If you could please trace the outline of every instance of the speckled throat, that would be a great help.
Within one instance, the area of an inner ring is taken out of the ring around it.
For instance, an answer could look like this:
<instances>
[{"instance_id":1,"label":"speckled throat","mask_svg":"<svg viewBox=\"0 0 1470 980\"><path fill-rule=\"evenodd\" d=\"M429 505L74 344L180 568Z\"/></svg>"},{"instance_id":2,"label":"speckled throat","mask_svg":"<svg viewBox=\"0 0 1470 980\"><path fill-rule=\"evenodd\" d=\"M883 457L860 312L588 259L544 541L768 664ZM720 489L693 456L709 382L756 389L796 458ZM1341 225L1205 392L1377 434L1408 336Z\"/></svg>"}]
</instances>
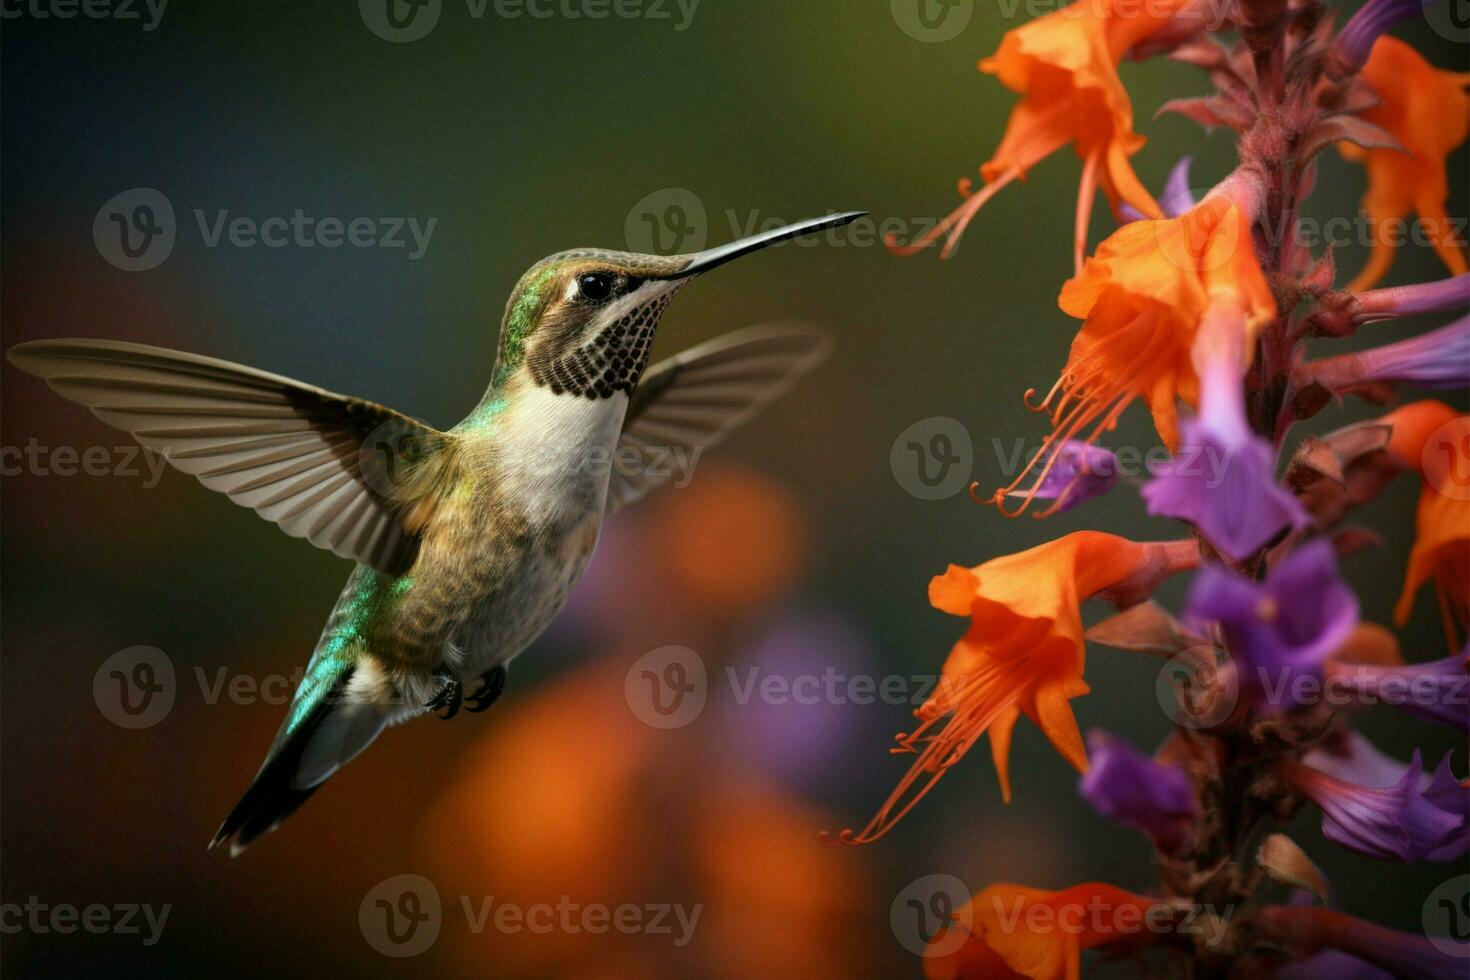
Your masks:
<instances>
[{"instance_id":1,"label":"speckled throat","mask_svg":"<svg viewBox=\"0 0 1470 980\"><path fill-rule=\"evenodd\" d=\"M648 362L660 316L672 298L673 291L667 291L623 313L581 345L566 352L549 347L539 349L526 359L530 375L536 385L549 388L554 395L568 394L594 399L605 399L620 391L631 394Z\"/></svg>"}]
</instances>

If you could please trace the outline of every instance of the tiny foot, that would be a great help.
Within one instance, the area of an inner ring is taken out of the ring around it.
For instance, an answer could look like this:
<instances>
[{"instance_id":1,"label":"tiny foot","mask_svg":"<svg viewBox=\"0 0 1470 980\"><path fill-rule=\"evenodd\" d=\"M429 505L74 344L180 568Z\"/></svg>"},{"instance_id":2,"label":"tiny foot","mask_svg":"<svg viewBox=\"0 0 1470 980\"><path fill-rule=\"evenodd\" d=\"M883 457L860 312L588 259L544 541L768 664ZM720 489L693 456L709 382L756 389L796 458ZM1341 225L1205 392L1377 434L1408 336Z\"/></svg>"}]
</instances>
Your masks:
<instances>
[{"instance_id":1,"label":"tiny foot","mask_svg":"<svg viewBox=\"0 0 1470 980\"><path fill-rule=\"evenodd\" d=\"M503 664L485 673L481 678L481 686L474 693L464 700L466 710L472 713L479 713L489 708L499 697L504 689L507 677L507 669Z\"/></svg>"},{"instance_id":2,"label":"tiny foot","mask_svg":"<svg viewBox=\"0 0 1470 980\"><path fill-rule=\"evenodd\" d=\"M442 670L434 676L442 681L444 685L436 696L424 706L431 711L446 710L437 716L445 720L451 719L459 712L461 705L464 700L462 684L457 676L446 670Z\"/></svg>"}]
</instances>

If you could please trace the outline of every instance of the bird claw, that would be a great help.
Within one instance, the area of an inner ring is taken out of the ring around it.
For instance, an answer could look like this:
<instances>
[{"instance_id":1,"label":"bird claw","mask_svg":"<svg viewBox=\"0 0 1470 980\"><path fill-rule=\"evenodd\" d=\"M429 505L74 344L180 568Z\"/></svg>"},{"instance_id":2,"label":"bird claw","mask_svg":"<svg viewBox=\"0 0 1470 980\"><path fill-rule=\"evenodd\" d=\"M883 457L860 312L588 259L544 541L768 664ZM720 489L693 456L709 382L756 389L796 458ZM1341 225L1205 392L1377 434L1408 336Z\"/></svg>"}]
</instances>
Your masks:
<instances>
[{"instance_id":1,"label":"bird claw","mask_svg":"<svg viewBox=\"0 0 1470 980\"><path fill-rule=\"evenodd\" d=\"M504 665L499 665L486 673L480 679L481 685L474 693L464 700L466 710L472 713L480 713L487 709L499 698L505 687L508 672Z\"/></svg>"},{"instance_id":2,"label":"bird claw","mask_svg":"<svg viewBox=\"0 0 1470 980\"><path fill-rule=\"evenodd\" d=\"M441 709L445 709L443 714L438 715L441 719L448 720L456 716L464 700L463 693L463 685L457 676L447 671L443 671L435 676L444 681L444 685L436 696L424 706L431 712L435 712Z\"/></svg>"}]
</instances>

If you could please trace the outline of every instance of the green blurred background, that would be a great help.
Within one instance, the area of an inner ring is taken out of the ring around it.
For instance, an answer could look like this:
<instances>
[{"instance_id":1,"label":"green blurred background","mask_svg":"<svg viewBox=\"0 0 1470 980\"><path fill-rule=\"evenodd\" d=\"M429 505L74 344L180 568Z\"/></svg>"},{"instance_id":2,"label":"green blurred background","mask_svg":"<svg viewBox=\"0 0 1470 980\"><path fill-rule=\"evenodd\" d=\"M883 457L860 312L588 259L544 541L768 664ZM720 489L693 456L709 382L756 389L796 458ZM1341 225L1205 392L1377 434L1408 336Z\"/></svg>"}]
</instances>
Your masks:
<instances>
[{"instance_id":1,"label":"green blurred background","mask_svg":"<svg viewBox=\"0 0 1470 980\"><path fill-rule=\"evenodd\" d=\"M255 975L265 970L517 975L916 975L919 966L889 924L890 903L911 880L934 873L1055 888L1090 879L1146 891L1153 879L1143 838L1101 821L1075 794L1076 775L1023 723L1014 749L1015 803L1002 805L986 752L974 753L884 842L861 850L822 850L816 832L864 823L907 764L886 754L892 734L911 723L903 705L744 707L717 683L704 716L673 733L639 727L621 700L624 671L642 653L671 643L694 647L712 666L761 664L768 673L933 674L963 625L927 605L928 577L1086 526L1155 539L1179 530L1149 519L1129 489L1045 525L1005 520L961 494L931 502L907 494L890 467L890 447L908 426L936 415L961 420L974 442L973 476L986 488L1002 481L999 457L1044 435L1020 394L1054 381L1076 326L1054 304L1068 267L1078 161L1066 152L990 204L951 260L892 257L868 236L752 256L687 289L665 318L656 358L744 324L792 317L829 323L840 343L830 364L707 461L693 481L611 521L588 581L560 624L514 665L507 697L489 713L391 731L278 832L236 862L203 847L258 765L284 708L202 696L194 675L288 676L304 663L347 568L182 477L7 475L4 484L0 901L172 904L160 943L119 935L4 935L0 964L11 975ZM759 224L857 207L918 230L955 206L954 179L973 173L999 140L1013 97L974 66L1019 19L982 0L964 31L941 43L910 37L886 2L703 0L689 19L671 2L667 18L473 18L462 0L447 0L432 32L405 44L372 33L353 2L170 5L153 31L138 21L21 17L3 20L3 180L0 189L4 345L47 336L102 336L183 348L269 369L450 425L476 402L488 378L503 301L522 270L543 255L575 245L640 246L626 231L694 197L711 245ZM544 894L589 902L704 902L706 919L686 948L662 938L473 935L456 906L460 894L528 904ZM1206 92L1206 79L1186 66L1156 61L1122 68L1148 145L1134 162L1154 189L1181 153L1195 154L1194 185L1209 186L1231 168L1231 135L1152 113L1168 98ZM438 219L422 258L406 249L206 246L193 217L292 215ZM1418 929L1423 898L1457 868L1385 866L1327 846L1308 815L1298 834L1349 909L1402 929ZM405 872L429 876L447 906L440 940L414 960L381 957L359 927L359 904L380 881ZM180 677L175 707L159 725L132 732L109 723L93 700L93 675L110 654L141 643L166 651ZM1094 649L1078 719L1153 746L1166 734L1150 661ZM159 190L179 215L174 252L151 272L121 272L100 256L91 227L104 201L135 186ZM3 375L3 446L122 446L128 440L6 365ZM1416 488L1405 479L1360 514L1386 541L1346 566L1369 620L1386 623L1408 553ZM1367 714L1362 726L1389 753L1464 751L1463 743L1386 710ZM1354 213L1362 172L1329 153L1311 214ZM1409 657L1437 655L1443 644L1427 594L1402 638ZM1465 68L1466 50L1418 25L1400 32L1444 68ZM1392 282L1439 277L1432 255L1402 254ZM1464 148L1451 159L1451 215L1467 215ZM1152 446L1144 410L1133 409L1113 444ZM1371 413L1356 402L1323 413L1318 432ZM1340 249L1339 269L1356 271L1367 249ZM707 571L734 554L750 573ZM1112 226L1099 206L1093 242Z\"/></svg>"}]
</instances>

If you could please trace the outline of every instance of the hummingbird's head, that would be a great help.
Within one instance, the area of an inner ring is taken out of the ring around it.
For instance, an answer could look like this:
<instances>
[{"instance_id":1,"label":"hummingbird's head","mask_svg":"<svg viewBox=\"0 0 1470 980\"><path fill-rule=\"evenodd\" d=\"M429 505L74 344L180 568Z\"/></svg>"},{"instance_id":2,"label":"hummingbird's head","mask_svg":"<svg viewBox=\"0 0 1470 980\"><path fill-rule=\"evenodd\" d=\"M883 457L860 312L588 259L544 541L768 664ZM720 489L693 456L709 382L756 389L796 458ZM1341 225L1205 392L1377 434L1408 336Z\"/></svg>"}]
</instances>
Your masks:
<instances>
[{"instance_id":1,"label":"hummingbird's head","mask_svg":"<svg viewBox=\"0 0 1470 980\"><path fill-rule=\"evenodd\" d=\"M800 235L846 224L864 212L849 212L801 222L697 253L669 256L583 248L559 253L542 260L525 273L510 297L502 326L496 376L500 383L524 366L531 382L559 395L564 393L595 399L633 390L646 366L661 315L675 293L691 279L737 257Z\"/></svg>"}]
</instances>

